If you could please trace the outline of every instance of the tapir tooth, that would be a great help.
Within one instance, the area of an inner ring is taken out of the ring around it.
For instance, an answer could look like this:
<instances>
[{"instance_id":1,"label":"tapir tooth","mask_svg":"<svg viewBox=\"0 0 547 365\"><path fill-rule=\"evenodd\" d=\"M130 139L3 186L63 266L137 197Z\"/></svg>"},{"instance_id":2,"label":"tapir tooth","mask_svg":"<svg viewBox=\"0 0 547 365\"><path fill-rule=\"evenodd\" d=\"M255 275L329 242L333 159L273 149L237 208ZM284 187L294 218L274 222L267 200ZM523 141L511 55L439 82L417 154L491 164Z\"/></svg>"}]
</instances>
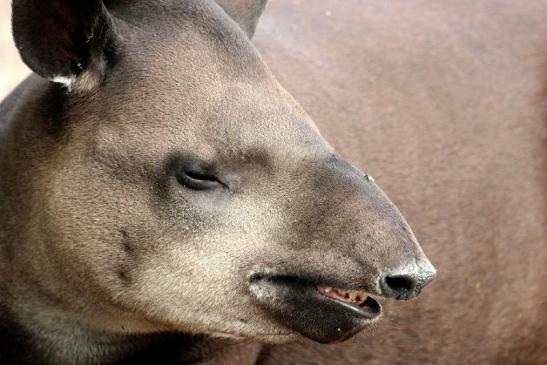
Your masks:
<instances>
[{"instance_id":1,"label":"tapir tooth","mask_svg":"<svg viewBox=\"0 0 547 365\"><path fill-rule=\"evenodd\" d=\"M322 286L318 286L318 291L323 294L330 296L336 297L346 302L359 305L365 302L368 297L367 293L363 291L352 290L348 290L330 287Z\"/></svg>"}]
</instances>

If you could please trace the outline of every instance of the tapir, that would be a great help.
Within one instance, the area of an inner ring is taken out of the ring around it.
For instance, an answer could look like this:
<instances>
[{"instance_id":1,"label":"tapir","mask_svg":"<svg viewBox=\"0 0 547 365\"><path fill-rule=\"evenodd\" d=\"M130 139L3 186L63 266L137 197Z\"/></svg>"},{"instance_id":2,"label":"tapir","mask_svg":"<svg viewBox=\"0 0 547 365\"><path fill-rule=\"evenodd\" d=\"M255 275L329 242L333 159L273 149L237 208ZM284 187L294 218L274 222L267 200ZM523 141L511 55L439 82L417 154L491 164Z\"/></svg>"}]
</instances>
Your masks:
<instances>
[{"instance_id":1,"label":"tapir","mask_svg":"<svg viewBox=\"0 0 547 365\"><path fill-rule=\"evenodd\" d=\"M34 72L0 106L0 360L2 364L267 364L541 364L547 359L544 308L546 187L545 54L547 2L446 1L441 4L413 1L317 1L277 0L267 6L265 0L80 0L13 0L13 36L22 59ZM423 253L414 231L435 267Z\"/></svg>"}]
</instances>

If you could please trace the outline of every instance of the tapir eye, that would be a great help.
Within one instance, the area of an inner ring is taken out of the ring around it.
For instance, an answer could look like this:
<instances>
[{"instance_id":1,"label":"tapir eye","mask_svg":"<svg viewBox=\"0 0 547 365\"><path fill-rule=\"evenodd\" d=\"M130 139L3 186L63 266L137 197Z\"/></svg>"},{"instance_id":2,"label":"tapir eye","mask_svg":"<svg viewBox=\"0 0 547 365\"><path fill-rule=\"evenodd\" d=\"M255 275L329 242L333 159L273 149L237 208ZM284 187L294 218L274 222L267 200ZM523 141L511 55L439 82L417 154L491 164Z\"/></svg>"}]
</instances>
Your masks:
<instances>
[{"instance_id":1,"label":"tapir eye","mask_svg":"<svg viewBox=\"0 0 547 365\"><path fill-rule=\"evenodd\" d=\"M217 178L212 168L208 167L205 163L197 160L188 160L181 162L176 172L177 181L183 186L195 190L208 190L217 188L225 185Z\"/></svg>"}]
</instances>

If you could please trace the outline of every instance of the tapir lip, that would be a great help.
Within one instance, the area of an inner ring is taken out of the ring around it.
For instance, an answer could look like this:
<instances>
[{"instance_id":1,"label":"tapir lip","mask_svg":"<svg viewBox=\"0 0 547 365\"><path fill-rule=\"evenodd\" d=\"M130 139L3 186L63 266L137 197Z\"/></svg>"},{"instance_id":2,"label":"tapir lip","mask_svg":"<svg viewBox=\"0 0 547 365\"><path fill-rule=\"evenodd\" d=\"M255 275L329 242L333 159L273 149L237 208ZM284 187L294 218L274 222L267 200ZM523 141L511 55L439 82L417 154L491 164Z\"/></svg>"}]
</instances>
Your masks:
<instances>
[{"instance_id":1,"label":"tapir lip","mask_svg":"<svg viewBox=\"0 0 547 365\"><path fill-rule=\"evenodd\" d=\"M317 285L341 288L348 290L352 290L365 291L372 294L381 295L376 288L377 284L368 285L349 283L343 280L334 278L329 278L328 276L312 274L305 274L301 273L297 274L282 273L278 273L267 271L262 272L253 272L249 277L249 282L251 283L263 280L284 283L298 283L302 285L317 286Z\"/></svg>"},{"instance_id":2,"label":"tapir lip","mask_svg":"<svg viewBox=\"0 0 547 365\"><path fill-rule=\"evenodd\" d=\"M346 340L369 325L381 316L382 308L372 297L368 302L370 306L359 308L319 293L316 286L348 287L335 280L310 276L306 277L294 275L277 275L258 273L250 276L249 283L251 292L255 298L259 306L266 310L267 315L283 325L296 331L302 335L318 342L325 343L336 342ZM350 290L368 291L361 287Z\"/></svg>"}]
</instances>

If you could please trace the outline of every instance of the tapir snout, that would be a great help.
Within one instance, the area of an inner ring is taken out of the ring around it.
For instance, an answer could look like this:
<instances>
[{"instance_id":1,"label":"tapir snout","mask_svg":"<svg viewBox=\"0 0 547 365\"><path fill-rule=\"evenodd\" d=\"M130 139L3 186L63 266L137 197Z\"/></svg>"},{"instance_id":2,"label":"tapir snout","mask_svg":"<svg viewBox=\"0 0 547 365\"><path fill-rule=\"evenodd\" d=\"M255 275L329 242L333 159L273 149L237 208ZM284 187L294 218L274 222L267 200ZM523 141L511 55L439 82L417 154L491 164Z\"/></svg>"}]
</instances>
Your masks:
<instances>
[{"instance_id":1,"label":"tapir snout","mask_svg":"<svg viewBox=\"0 0 547 365\"><path fill-rule=\"evenodd\" d=\"M253 257L253 269L249 275L251 292L255 295L259 303L288 326L320 342L328 342L346 338L379 316L381 309L373 297L381 296L399 299L409 299L415 297L435 276L435 270L421 250L412 232L402 216L369 175L365 175L335 154L324 158L304 160L286 180L292 185L293 192L281 206L286 206L289 213L285 230L277 238L282 244L282 248L276 245L260 247L260 258ZM332 321L324 320L327 311L336 311L336 319ZM368 301L364 308L370 313L359 312L354 306L364 305ZM341 299L343 303L330 300L334 292L337 300ZM326 287L329 299L324 301Z\"/></svg>"}]
</instances>

